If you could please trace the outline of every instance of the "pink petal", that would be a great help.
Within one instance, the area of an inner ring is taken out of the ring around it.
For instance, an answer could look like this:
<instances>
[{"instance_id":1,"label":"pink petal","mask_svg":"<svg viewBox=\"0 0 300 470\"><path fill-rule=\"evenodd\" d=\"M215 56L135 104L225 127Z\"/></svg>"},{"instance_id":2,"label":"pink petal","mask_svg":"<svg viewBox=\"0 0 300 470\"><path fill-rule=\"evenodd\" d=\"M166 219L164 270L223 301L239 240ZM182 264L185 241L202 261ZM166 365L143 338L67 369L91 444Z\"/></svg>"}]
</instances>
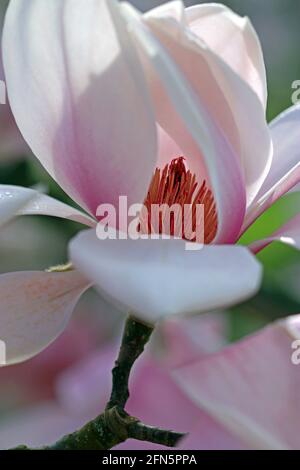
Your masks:
<instances>
[{"instance_id":1,"label":"pink petal","mask_svg":"<svg viewBox=\"0 0 300 470\"><path fill-rule=\"evenodd\" d=\"M56 0L45 2L11 0L4 29L3 49L4 65L10 102L17 123L30 147L48 171L75 200L94 215L100 202L117 204L119 195L128 195L131 203L142 202L149 185L156 159L156 128L140 64L122 20L119 16L117 2L111 0L80 2Z\"/></svg>"},{"instance_id":2,"label":"pink petal","mask_svg":"<svg viewBox=\"0 0 300 470\"><path fill-rule=\"evenodd\" d=\"M273 161L268 175L258 194L248 212L244 223L243 232L260 215L271 206L274 202L297 184L300 180L300 160L299 139L300 117L300 106L296 104L281 114L271 123L270 127L274 150Z\"/></svg>"},{"instance_id":3,"label":"pink petal","mask_svg":"<svg viewBox=\"0 0 300 470\"><path fill-rule=\"evenodd\" d=\"M274 241L279 241L283 243L291 246L295 248L300 249L300 214L299 214L293 218L274 233L264 239L258 240L252 243L249 247L253 253L257 253Z\"/></svg>"},{"instance_id":4,"label":"pink petal","mask_svg":"<svg viewBox=\"0 0 300 470\"><path fill-rule=\"evenodd\" d=\"M247 17L241 17L225 6L220 4L203 4L201 5L196 5L186 9L186 14L189 26L193 32L203 40L208 45L210 49L226 62L239 76L249 84L259 97L265 109L266 108L267 98L267 87L266 72L261 44L257 35L250 21Z\"/></svg>"},{"instance_id":5,"label":"pink petal","mask_svg":"<svg viewBox=\"0 0 300 470\"><path fill-rule=\"evenodd\" d=\"M261 266L245 247L237 246L216 246L208 245L197 251L187 251L184 240L174 239L137 239L120 239L120 234L116 233L116 239L99 240L92 229L80 233L70 244L70 258L78 269L126 311L132 311L146 321L152 323L171 315L180 315L190 313L200 313L234 304L252 295L258 290L261 279Z\"/></svg>"},{"instance_id":6,"label":"pink petal","mask_svg":"<svg viewBox=\"0 0 300 470\"><path fill-rule=\"evenodd\" d=\"M62 273L34 272L27 271L4 274L0 275L0 296L1 300L0 327L0 339L6 343L6 363L9 364L21 362L32 357L48 346L66 327L76 303L84 291L89 287L89 283L76 271Z\"/></svg>"},{"instance_id":7,"label":"pink petal","mask_svg":"<svg viewBox=\"0 0 300 470\"><path fill-rule=\"evenodd\" d=\"M231 145L243 168L247 193L247 206L252 202L267 174L271 163L271 141L265 115L264 108L257 95L241 76L235 72L219 54L219 49L210 48L193 30L188 28L188 14L179 8L176 16L174 10L172 14L162 6L146 15L146 21L152 32L160 42L162 46L166 48L170 56L184 75L193 91L195 101L199 100L208 111L217 125L221 129ZM168 113L166 101L160 98L161 108L158 118L164 128L168 131L166 120L172 118L172 113ZM219 33L213 35L222 41L222 35L227 33L224 23ZM245 61L248 57L248 52L235 52L233 56L237 57L243 55ZM219 7L205 6L198 7L211 10ZM217 28L218 23L215 17L211 21ZM178 131L173 134L174 140L178 139L177 135ZM253 142L255 142L255 158L253 154ZM226 45L230 48L229 41L223 41ZM155 90L156 94L164 92ZM175 3L181 6L181 1ZM155 81L153 86L158 87ZM205 26L203 29L205 37Z\"/></svg>"},{"instance_id":8,"label":"pink petal","mask_svg":"<svg viewBox=\"0 0 300 470\"><path fill-rule=\"evenodd\" d=\"M300 384L300 376L298 368L291 362L292 348L292 342L299 338L300 326L300 315L289 319L277 322L256 334L237 343L216 354L204 358L177 369L174 373L174 377L179 385L200 408L205 410L232 433L252 448L265 449L300 449L299 431L299 420L298 392Z\"/></svg>"},{"instance_id":9,"label":"pink petal","mask_svg":"<svg viewBox=\"0 0 300 470\"><path fill-rule=\"evenodd\" d=\"M176 43L174 47L180 56L174 58L173 50L167 51L150 30L142 23L141 18L127 3L122 9L132 31L133 36L141 50L153 95L158 121L161 126L183 151L190 169L202 180L203 176L199 174L204 160L216 200L219 218L218 233L215 242L222 243L229 243L235 241L238 229L241 225L244 216L245 206L245 190L242 171L231 144L220 128L203 96L198 94L194 88L197 75L193 70L193 77L186 75L185 63L182 63L181 58L196 67L199 54L191 50L192 56L189 55L189 50ZM219 114L222 110L222 106L218 105ZM220 96L216 90L216 100ZM226 123L230 120L226 113ZM212 82L214 77L209 77Z\"/></svg>"},{"instance_id":10,"label":"pink petal","mask_svg":"<svg viewBox=\"0 0 300 470\"><path fill-rule=\"evenodd\" d=\"M47 215L72 220L91 227L95 226L96 222L91 217L76 209L53 198L39 192L33 189L9 185L0 185L0 226L12 218L22 215Z\"/></svg>"}]
</instances>

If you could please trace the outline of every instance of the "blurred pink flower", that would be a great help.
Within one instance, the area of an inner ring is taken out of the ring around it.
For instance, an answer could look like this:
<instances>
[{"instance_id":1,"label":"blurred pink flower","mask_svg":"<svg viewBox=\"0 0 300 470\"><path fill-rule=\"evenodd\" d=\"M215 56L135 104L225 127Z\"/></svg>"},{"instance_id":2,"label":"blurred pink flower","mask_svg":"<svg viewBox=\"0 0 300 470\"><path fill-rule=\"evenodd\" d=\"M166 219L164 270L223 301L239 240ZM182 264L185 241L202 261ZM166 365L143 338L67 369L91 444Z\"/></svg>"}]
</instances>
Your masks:
<instances>
[{"instance_id":1,"label":"blurred pink flower","mask_svg":"<svg viewBox=\"0 0 300 470\"><path fill-rule=\"evenodd\" d=\"M248 248L235 244L246 228L279 197L299 181L298 134L299 108L294 106L268 127L265 116L267 94L265 69L260 43L250 22L220 4L202 5L185 9L181 1L173 1L142 15L127 3L118 3L112 0L77 2L71 0L44 2L11 0L4 28L3 48L4 66L10 103L19 128L36 156L60 185L90 216L30 189L7 186L0 188L0 222L18 214L45 214L74 219L94 227L97 207L102 202L117 206L119 195L128 195L128 204L151 200L157 181L152 179L155 168L164 195L185 198L192 188L202 188L195 199L203 202L207 211L205 245L201 251L184 251L185 240L97 240L94 229L80 234L70 245L70 257L78 271L62 273L27 272L0 276L1 313L0 318L1 334L7 345L9 363L20 361L37 353L63 330L79 297L93 283L111 299L151 323L173 314L200 313L234 304L254 294L260 286L261 267ZM257 251L275 239L296 245L300 222L296 218L271 238L257 242L252 248ZM164 181L161 172L162 168L169 177ZM169 181L177 181L182 192ZM185 155L187 170L180 155Z\"/></svg>"},{"instance_id":2,"label":"blurred pink flower","mask_svg":"<svg viewBox=\"0 0 300 470\"><path fill-rule=\"evenodd\" d=\"M184 346L186 339L189 344L190 328L196 324L175 320L170 329L167 321L164 339L167 345L176 341L178 350L183 352L182 360L178 355L178 364L161 362L154 358L149 348L136 364L131 381L131 394L127 408L130 413L151 424L190 433L180 444L180 449L300 449L300 443L298 431L299 413L298 401L299 375L298 367L291 363L291 343L295 338L299 339L300 327L300 316L298 315L275 323L255 334L225 348L219 349L224 338L216 338L216 344L211 343L209 350L214 346L216 352L210 354L201 344L206 331L212 331L208 316L203 324L203 335L190 353L186 353ZM0 427L0 447L5 448L24 442L31 445L42 445L56 440L64 433L70 432L101 411L109 395L110 381L109 370L118 348L109 347L83 360L61 376L57 385L57 401L29 409L9 420ZM160 446L131 440L119 445L118 449L154 449ZM197 323L200 332L202 318ZM184 340L185 331L188 337ZM214 317L213 324L217 325ZM178 341L179 334L182 342Z\"/></svg>"},{"instance_id":3,"label":"blurred pink flower","mask_svg":"<svg viewBox=\"0 0 300 470\"><path fill-rule=\"evenodd\" d=\"M23 442L33 446L38 446L53 442L65 433L69 433L97 415L104 408L109 396L111 385L111 367L119 350L117 345L109 344L97 352L90 354L61 374L56 386L56 400L28 408L3 422L0 428L0 448L8 448ZM206 431L199 445L203 448L212 448L217 445L234 448L242 445L206 413L198 409L185 395L175 383L170 374L171 367L174 367L174 358L162 354L163 363L152 356L158 352L150 347L143 357L138 361L132 375L131 384L132 393L128 405L128 410L151 424L185 430L194 428L200 420ZM171 320L162 325L160 333L163 337L164 350L172 356L174 341L182 355L177 354L178 364L189 358L204 356L209 351L218 350L224 342L224 319L218 315L205 315L197 320ZM121 449L158 449L163 447L143 442L129 440L116 448ZM189 341L192 329L198 332L197 341ZM208 347L206 342L207 334L212 339ZM189 353L185 349L185 344L189 344Z\"/></svg>"},{"instance_id":4,"label":"blurred pink flower","mask_svg":"<svg viewBox=\"0 0 300 470\"><path fill-rule=\"evenodd\" d=\"M300 339L300 315L296 315L276 322L255 334L235 344L229 346L222 351L205 358L197 360L175 370L173 374L173 378L181 389L198 406L207 412L235 436L252 448L277 450L284 449L300 449L300 441L298 429L299 419L299 413L298 392L300 384L300 373L299 368L292 360L292 355L295 351L294 341ZM299 357L299 349L296 356Z\"/></svg>"}]
</instances>

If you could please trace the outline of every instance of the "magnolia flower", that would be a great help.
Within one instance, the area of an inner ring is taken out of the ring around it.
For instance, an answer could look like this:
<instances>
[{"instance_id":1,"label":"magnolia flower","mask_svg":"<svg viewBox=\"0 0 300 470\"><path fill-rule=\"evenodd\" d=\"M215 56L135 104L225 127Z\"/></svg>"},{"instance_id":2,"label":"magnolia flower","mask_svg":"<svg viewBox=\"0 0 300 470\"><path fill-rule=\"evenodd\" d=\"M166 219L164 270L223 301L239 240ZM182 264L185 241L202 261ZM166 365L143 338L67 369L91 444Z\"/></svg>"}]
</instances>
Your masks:
<instances>
[{"instance_id":1,"label":"magnolia flower","mask_svg":"<svg viewBox=\"0 0 300 470\"><path fill-rule=\"evenodd\" d=\"M6 99L5 92L5 87L1 87L0 116L0 161L19 158L29 153L29 149L21 135L21 134L16 124L9 105ZM2 32L5 14L9 0L2 0L0 4L0 37L2 36ZM0 55L0 83L4 85L4 73L1 54Z\"/></svg>"},{"instance_id":2,"label":"magnolia flower","mask_svg":"<svg viewBox=\"0 0 300 470\"><path fill-rule=\"evenodd\" d=\"M40 351L63 330L79 297L92 284L97 285L106 296L150 323L173 314L197 313L228 306L249 297L258 290L261 278L261 267L250 250L258 251L275 239L296 245L299 228L299 216L265 240L260 240L250 247L236 246L240 237L261 213L299 181L297 140L300 109L294 106L268 126L265 116L267 94L265 69L260 43L250 22L221 5L205 4L185 9L181 1L170 2L143 15L128 4L109 0L92 0L88 2L51 0L11 0L5 22L3 42L4 67L9 98L16 121L26 141L47 170L61 186L89 215L69 207L33 190L6 186L1 188L0 218L6 221L14 215L38 213L75 219L95 228L97 208L102 203L117 206L120 194L128 197L128 204L176 201L205 204L204 249L197 251L184 251L185 241L174 237L169 240L98 240L94 230L82 232L70 245L70 258L77 270L69 272L33 272L11 273L0 277L1 312L0 319L1 338L7 343L7 362L21 361Z\"/></svg>"}]
</instances>

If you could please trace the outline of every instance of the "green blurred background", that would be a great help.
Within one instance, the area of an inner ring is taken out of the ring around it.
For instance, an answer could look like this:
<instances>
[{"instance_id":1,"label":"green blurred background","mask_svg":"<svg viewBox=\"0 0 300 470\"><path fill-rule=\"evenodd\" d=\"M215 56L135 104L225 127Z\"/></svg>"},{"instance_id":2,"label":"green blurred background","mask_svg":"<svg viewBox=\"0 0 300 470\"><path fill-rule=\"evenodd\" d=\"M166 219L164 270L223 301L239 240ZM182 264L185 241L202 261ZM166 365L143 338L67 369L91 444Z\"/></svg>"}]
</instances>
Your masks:
<instances>
[{"instance_id":1,"label":"green blurred background","mask_svg":"<svg viewBox=\"0 0 300 470\"><path fill-rule=\"evenodd\" d=\"M266 61L269 87L268 120L270 120L283 110L291 106L292 82L300 78L300 63L298 50L300 7L300 0L229 0L224 3L240 14L249 16L260 37ZM229 311L230 324L229 329L229 339L236 339L279 317L300 312L300 256L296 251L276 243L268 248L259 256L265 267L264 283L260 293L252 300ZM81 227L74 223L47 218L35 218L29 217L24 221L16 221L17 231L10 227L0 234L1 272L22 269L40 269L66 261L67 242ZM67 197L46 173L34 158L23 155L22 158L12 160L8 158L0 161L0 183L16 184L26 186L43 185L50 194L64 201L68 201ZM244 242L269 233L282 222L300 209L300 197L293 193L278 203L259 220L243 240ZM164 2L152 0L132 0L133 4L144 11ZM200 2L186 1L186 6ZM253 158L255 158L255 142L253 148ZM20 233L22 233L22 242L20 242Z\"/></svg>"}]
</instances>

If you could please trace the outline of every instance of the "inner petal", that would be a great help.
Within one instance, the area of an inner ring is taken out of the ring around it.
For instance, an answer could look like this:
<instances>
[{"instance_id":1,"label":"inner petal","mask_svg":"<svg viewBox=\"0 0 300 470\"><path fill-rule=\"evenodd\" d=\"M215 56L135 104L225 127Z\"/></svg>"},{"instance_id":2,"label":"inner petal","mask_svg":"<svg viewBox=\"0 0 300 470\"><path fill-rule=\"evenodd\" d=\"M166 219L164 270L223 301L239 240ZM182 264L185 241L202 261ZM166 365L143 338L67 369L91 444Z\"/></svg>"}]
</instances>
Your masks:
<instances>
[{"instance_id":1,"label":"inner petal","mask_svg":"<svg viewBox=\"0 0 300 470\"><path fill-rule=\"evenodd\" d=\"M142 233L153 234L166 234L185 239L189 241L196 241L196 237L197 223L203 223L203 233L204 243L208 244L212 242L216 236L218 224L216 206L212 191L208 188L205 178L202 182L197 181L196 175L186 168L184 156L180 156L164 166L164 169L156 168L144 203L144 208L141 212L139 230ZM196 210L198 205L203 205L204 213ZM199 213L203 214L202 220L198 221Z\"/></svg>"}]
</instances>

